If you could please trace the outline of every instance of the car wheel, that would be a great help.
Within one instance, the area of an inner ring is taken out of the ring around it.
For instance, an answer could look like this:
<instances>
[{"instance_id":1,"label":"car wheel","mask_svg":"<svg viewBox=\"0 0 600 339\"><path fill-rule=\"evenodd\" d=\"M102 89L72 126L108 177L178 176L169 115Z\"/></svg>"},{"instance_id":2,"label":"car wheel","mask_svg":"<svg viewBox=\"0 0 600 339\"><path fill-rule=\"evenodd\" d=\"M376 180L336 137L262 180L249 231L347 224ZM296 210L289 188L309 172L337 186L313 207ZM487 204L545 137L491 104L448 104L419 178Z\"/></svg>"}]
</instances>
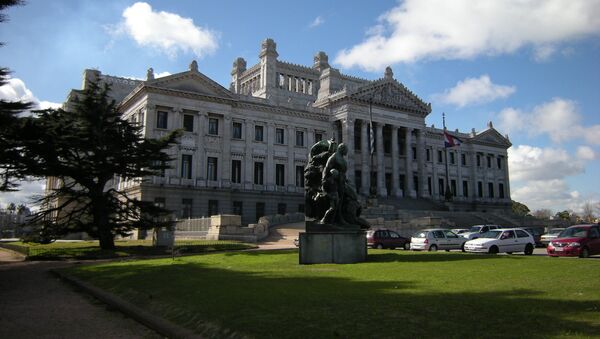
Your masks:
<instances>
[{"instance_id":1,"label":"car wheel","mask_svg":"<svg viewBox=\"0 0 600 339\"><path fill-rule=\"evenodd\" d=\"M534 250L534 246L533 248L532 244L527 244L525 248L524 253L526 255L532 255Z\"/></svg>"},{"instance_id":2,"label":"car wheel","mask_svg":"<svg viewBox=\"0 0 600 339\"><path fill-rule=\"evenodd\" d=\"M464 252L465 252L464 243L461 245L461 251Z\"/></svg>"},{"instance_id":3,"label":"car wheel","mask_svg":"<svg viewBox=\"0 0 600 339\"><path fill-rule=\"evenodd\" d=\"M376 247L378 249L383 249L384 248L382 244L377 244Z\"/></svg>"},{"instance_id":4,"label":"car wheel","mask_svg":"<svg viewBox=\"0 0 600 339\"><path fill-rule=\"evenodd\" d=\"M493 246L489 249L489 253L492 254L497 254L499 251L498 247L494 245L495 246Z\"/></svg>"},{"instance_id":5,"label":"car wheel","mask_svg":"<svg viewBox=\"0 0 600 339\"><path fill-rule=\"evenodd\" d=\"M405 251L406 250L410 250L410 243L406 242L408 243L405 243L403 247Z\"/></svg>"},{"instance_id":6,"label":"car wheel","mask_svg":"<svg viewBox=\"0 0 600 339\"><path fill-rule=\"evenodd\" d=\"M438 250L438 249L437 245L431 245L429 249L429 251L430 251L434 252Z\"/></svg>"},{"instance_id":7,"label":"car wheel","mask_svg":"<svg viewBox=\"0 0 600 339\"><path fill-rule=\"evenodd\" d=\"M588 258L589 256L589 251L587 247L583 247L581 251L579 257L582 258Z\"/></svg>"}]
</instances>

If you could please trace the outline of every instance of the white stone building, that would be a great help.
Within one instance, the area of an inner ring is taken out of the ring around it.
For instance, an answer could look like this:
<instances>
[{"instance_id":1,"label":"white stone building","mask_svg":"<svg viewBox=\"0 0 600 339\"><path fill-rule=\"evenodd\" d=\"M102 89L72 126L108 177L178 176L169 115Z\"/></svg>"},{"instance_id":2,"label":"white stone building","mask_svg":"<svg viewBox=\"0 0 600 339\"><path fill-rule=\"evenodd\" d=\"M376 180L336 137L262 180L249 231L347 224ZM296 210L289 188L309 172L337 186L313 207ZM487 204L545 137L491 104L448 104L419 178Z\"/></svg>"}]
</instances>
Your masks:
<instances>
[{"instance_id":1,"label":"white stone building","mask_svg":"<svg viewBox=\"0 0 600 339\"><path fill-rule=\"evenodd\" d=\"M187 71L155 79L151 68L145 81L107 76L96 70L85 70L83 84L93 79L112 84L113 94L126 118L143 125L145 137L158 137L174 129L185 129L180 145L170 150L175 159L170 170L145 182L131 181L117 183L143 199L157 202L174 211L178 218L209 216L216 213L240 213L244 223L255 222L259 216L278 213L304 211L303 172L310 146L320 139L332 138L349 145L347 176L362 196L373 190L380 197L444 201L444 188L449 184L453 193L453 209L465 210L510 209L510 199L507 152L510 142L493 128L491 123L481 132L450 132L463 141L461 146L448 149L448 169L450 182L446 183L446 168L443 130L425 125L425 119L431 111L431 105L424 102L393 77L391 69L387 69L383 78L371 81L342 74L328 64L328 56L323 52L316 53L312 67L302 66L280 61L273 40L267 39L262 44L257 65L247 68L245 59L239 58L233 63L231 86L228 90L200 72L195 60ZM372 119L374 128L374 153L371 161L369 123Z\"/></svg>"}]
</instances>

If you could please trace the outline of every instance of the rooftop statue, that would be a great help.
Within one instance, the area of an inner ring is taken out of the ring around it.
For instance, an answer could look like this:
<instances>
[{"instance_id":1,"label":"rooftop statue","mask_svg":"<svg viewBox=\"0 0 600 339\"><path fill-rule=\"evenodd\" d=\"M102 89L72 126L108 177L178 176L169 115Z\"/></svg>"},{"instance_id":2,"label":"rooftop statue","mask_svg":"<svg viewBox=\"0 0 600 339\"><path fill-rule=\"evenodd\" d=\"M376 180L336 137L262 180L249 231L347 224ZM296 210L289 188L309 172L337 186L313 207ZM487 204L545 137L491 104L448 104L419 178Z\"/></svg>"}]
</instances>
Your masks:
<instances>
[{"instance_id":1,"label":"rooftop statue","mask_svg":"<svg viewBox=\"0 0 600 339\"><path fill-rule=\"evenodd\" d=\"M360 217L361 209L357 194L346 178L347 164L345 157L348 151L347 146L342 143L338 145L334 139L319 141L311 147L308 164L305 169L305 184L306 216L315 219L317 223L330 225L333 229L344 230L353 230L366 229L370 227L364 219Z\"/></svg>"}]
</instances>

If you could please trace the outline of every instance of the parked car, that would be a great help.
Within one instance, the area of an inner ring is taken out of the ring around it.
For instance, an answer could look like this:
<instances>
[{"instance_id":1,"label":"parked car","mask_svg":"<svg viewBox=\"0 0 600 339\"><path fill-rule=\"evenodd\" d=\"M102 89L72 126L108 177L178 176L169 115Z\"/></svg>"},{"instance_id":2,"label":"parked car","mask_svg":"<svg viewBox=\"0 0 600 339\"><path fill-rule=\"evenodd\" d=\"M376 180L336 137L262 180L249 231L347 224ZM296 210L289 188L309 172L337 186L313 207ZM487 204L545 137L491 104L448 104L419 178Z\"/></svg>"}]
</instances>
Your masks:
<instances>
[{"instance_id":1,"label":"parked car","mask_svg":"<svg viewBox=\"0 0 600 339\"><path fill-rule=\"evenodd\" d=\"M551 241L557 238L558 236L565 228L553 228L546 233L541 236L540 240L544 247L546 247L549 243Z\"/></svg>"},{"instance_id":2,"label":"parked car","mask_svg":"<svg viewBox=\"0 0 600 339\"><path fill-rule=\"evenodd\" d=\"M600 254L600 228L598 224L587 224L583 225L577 225L569 227L562 231L558 236L558 237L550 242L547 248L547 252L549 256L557 257L558 256L577 256L585 258L591 255Z\"/></svg>"},{"instance_id":3,"label":"parked car","mask_svg":"<svg viewBox=\"0 0 600 339\"><path fill-rule=\"evenodd\" d=\"M384 229L380 229L378 230L372 230L367 232L367 243L370 247L379 249L388 248L394 249L395 248L403 248L406 250L410 249L410 239L401 236L397 233L393 231Z\"/></svg>"},{"instance_id":4,"label":"parked car","mask_svg":"<svg viewBox=\"0 0 600 339\"><path fill-rule=\"evenodd\" d=\"M543 243L541 241L541 237L544 232L544 228L542 227L527 227L529 228L524 228L524 230L531 234L534 238L536 247L544 247Z\"/></svg>"},{"instance_id":5,"label":"parked car","mask_svg":"<svg viewBox=\"0 0 600 339\"><path fill-rule=\"evenodd\" d=\"M462 233L461 236L466 238L468 240L476 239L480 237L480 235L494 229L498 229L502 227L498 225L474 225L469 228L468 232Z\"/></svg>"},{"instance_id":6,"label":"parked car","mask_svg":"<svg viewBox=\"0 0 600 339\"><path fill-rule=\"evenodd\" d=\"M469 231L469 229L465 228L458 228L454 229L451 229L451 231L458 235L460 235Z\"/></svg>"},{"instance_id":7,"label":"parked car","mask_svg":"<svg viewBox=\"0 0 600 339\"><path fill-rule=\"evenodd\" d=\"M498 253L506 253L511 254L514 252L523 252L527 255L531 255L534 249L535 243L533 236L524 230L519 228L511 229L502 229L494 229L480 235L479 238L467 241L464 246L465 251L471 252L497 254Z\"/></svg>"},{"instance_id":8,"label":"parked car","mask_svg":"<svg viewBox=\"0 0 600 339\"><path fill-rule=\"evenodd\" d=\"M467 239L462 237L447 229L426 229L414 233L411 239L411 250L426 250L431 251L444 250L448 251L452 249L459 249L464 250L463 246Z\"/></svg>"}]
</instances>

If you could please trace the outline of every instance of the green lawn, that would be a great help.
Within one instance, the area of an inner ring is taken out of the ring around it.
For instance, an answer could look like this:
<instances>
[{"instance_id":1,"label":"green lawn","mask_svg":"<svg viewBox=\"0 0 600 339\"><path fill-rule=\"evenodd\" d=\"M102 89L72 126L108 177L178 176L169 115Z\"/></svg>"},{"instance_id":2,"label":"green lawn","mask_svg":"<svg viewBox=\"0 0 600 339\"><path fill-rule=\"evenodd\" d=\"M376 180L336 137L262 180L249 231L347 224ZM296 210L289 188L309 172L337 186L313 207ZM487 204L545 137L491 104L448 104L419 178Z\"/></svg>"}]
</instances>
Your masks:
<instances>
[{"instance_id":1,"label":"green lawn","mask_svg":"<svg viewBox=\"0 0 600 339\"><path fill-rule=\"evenodd\" d=\"M16 242L2 243L0 247L5 247L27 255L29 260L83 259L96 259L113 258L133 256L164 255L173 253L168 249L157 247L152 247L152 240L128 240L124 241L115 241L116 250L100 250L98 241L64 242L56 242L48 244L43 244ZM257 246L253 245L234 241L190 240L185 240L183 241L176 241L175 246L179 249L178 253L194 253L224 250L235 250L253 248Z\"/></svg>"},{"instance_id":2,"label":"green lawn","mask_svg":"<svg viewBox=\"0 0 600 339\"><path fill-rule=\"evenodd\" d=\"M500 255L496 256L455 253L420 253L386 250L370 250L367 263L348 265L299 265L297 251L223 253L167 259L142 260L73 268L72 273L173 321L211 337L227 337L248 336L260 338L295 338L438 337L505 337L528 338L571 337L600 337L600 260Z\"/></svg>"}]
</instances>

